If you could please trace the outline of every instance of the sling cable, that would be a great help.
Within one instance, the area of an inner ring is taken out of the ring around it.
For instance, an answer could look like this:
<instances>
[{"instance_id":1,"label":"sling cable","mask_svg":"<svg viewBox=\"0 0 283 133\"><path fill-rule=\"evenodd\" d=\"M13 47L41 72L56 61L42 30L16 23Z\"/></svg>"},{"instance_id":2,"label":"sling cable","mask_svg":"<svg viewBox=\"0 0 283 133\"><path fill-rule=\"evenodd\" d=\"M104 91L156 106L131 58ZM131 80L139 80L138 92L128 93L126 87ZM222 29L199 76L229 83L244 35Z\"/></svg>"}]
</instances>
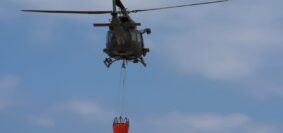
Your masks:
<instances>
[{"instance_id":1,"label":"sling cable","mask_svg":"<svg viewBox=\"0 0 283 133\"><path fill-rule=\"evenodd\" d=\"M129 129L129 119L127 117L123 117L123 115L126 111L127 101L127 95L126 78L126 69L127 61L125 60L124 59L121 69L120 77L122 82L121 100L121 109L120 116L114 118L113 127L113 133L128 133Z\"/></svg>"}]
</instances>

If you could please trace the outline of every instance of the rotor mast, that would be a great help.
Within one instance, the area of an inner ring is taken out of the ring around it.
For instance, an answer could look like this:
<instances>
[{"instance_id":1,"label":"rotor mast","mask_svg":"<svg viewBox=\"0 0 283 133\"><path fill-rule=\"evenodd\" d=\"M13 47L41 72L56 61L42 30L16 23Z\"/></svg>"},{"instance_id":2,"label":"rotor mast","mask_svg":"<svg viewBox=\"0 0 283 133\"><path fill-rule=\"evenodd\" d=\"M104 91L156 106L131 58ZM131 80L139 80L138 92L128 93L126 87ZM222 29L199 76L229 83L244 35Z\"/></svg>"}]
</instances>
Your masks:
<instances>
[{"instance_id":1,"label":"rotor mast","mask_svg":"<svg viewBox=\"0 0 283 133\"><path fill-rule=\"evenodd\" d=\"M117 13L116 4L116 0L113 0L113 13L117 14L115 13Z\"/></svg>"}]
</instances>

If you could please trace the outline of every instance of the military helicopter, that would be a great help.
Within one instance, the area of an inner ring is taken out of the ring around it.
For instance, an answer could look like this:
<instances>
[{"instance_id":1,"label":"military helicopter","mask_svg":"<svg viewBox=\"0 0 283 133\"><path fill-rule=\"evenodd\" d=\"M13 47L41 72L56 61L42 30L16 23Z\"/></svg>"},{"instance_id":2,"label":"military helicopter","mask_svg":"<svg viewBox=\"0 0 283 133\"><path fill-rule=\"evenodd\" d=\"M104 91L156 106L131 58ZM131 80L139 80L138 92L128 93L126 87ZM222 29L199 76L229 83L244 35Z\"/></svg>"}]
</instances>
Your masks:
<instances>
[{"instance_id":1,"label":"military helicopter","mask_svg":"<svg viewBox=\"0 0 283 133\"><path fill-rule=\"evenodd\" d=\"M145 9L137 10L127 10L121 0L113 0L113 11L81 11L59 10L21 10L25 12L49 13L55 13L78 14L111 14L112 18L110 23L98 23L92 24L96 27L109 27L109 31L107 33L106 47L103 51L109 56L104 59L104 64L109 68L113 62L121 60L123 61L122 67L126 68L125 67L125 63L129 61L136 63L140 63L146 67L146 64L143 58L144 58L149 51L149 48L145 48L143 38L143 34L151 34L151 29L147 28L142 30L138 30L136 26L141 26L141 23L137 23L128 15L131 13L135 13L149 11L177 8L191 6L210 4L224 2L229 0L221 0L206 2L188 4L173 6L154 8ZM120 9L118 12L116 8L117 5Z\"/></svg>"}]
</instances>

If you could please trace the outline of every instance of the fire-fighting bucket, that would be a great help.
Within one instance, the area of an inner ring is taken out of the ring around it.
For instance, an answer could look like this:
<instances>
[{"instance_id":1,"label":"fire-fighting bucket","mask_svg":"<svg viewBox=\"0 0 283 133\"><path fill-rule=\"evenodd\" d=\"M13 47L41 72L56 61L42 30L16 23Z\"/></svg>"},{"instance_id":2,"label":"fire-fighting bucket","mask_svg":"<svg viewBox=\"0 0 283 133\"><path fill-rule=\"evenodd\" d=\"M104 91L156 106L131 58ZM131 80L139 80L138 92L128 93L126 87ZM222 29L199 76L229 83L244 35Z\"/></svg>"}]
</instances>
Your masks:
<instances>
[{"instance_id":1,"label":"fire-fighting bucket","mask_svg":"<svg viewBox=\"0 0 283 133\"><path fill-rule=\"evenodd\" d=\"M129 119L127 118L122 118L121 115L118 119L117 116L114 120L113 125L113 133L128 133L129 127Z\"/></svg>"}]
</instances>

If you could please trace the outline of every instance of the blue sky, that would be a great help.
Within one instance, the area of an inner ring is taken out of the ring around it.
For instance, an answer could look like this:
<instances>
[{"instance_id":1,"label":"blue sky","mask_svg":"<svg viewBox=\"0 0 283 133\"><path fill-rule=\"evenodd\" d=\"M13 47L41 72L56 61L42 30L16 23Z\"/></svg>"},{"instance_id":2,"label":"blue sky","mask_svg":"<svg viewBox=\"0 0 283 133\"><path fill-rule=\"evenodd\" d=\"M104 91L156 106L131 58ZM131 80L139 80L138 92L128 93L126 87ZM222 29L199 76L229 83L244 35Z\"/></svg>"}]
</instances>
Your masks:
<instances>
[{"instance_id":1,"label":"blue sky","mask_svg":"<svg viewBox=\"0 0 283 133\"><path fill-rule=\"evenodd\" d=\"M127 71L127 96L128 104L126 112L131 121L131 133L154 132L170 133L174 132L187 133L283 133L283 115L283 73L282 69L283 33L282 0L231 0L226 3L179 9L132 14L133 19L142 23L142 28L151 28L153 33L145 38L146 46L152 50L145 59L149 65L145 69L141 65L129 64ZM39 14L21 13L20 9L51 9L100 10L111 9L111 3L104 0L86 0L82 1L72 0L0 0L0 7L0 132L7 133L27 132L32 133L57 133L62 132L75 133L79 132L90 133L97 132L110 133L113 117L119 114L121 89L120 74L120 63L114 64L109 70L102 63L106 55L101 51L105 46L105 35L108 29L91 27L93 22L107 22L111 15L69 15ZM140 1L122 0L129 9L137 9L197 2L203 2L203 0L180 0L176 1L162 0L146 0Z\"/></svg>"}]
</instances>

